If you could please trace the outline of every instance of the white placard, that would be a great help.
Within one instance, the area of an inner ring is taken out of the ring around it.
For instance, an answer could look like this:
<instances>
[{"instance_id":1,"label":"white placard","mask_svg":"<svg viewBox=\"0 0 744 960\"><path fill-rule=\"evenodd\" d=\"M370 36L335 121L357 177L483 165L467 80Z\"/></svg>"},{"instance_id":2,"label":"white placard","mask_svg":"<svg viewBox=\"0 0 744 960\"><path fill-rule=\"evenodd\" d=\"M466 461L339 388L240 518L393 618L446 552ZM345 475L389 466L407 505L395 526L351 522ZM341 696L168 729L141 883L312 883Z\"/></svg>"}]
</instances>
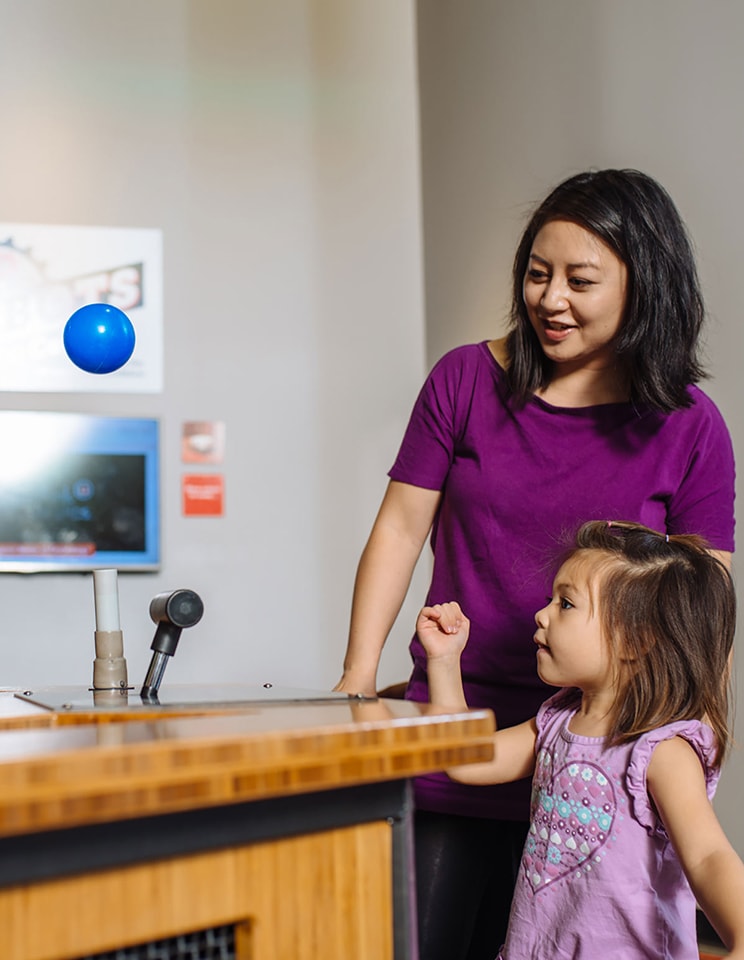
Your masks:
<instances>
[{"instance_id":1,"label":"white placard","mask_svg":"<svg viewBox=\"0 0 744 960\"><path fill-rule=\"evenodd\" d=\"M162 231L153 229L7 224L0 225L0 391L47 392L161 392L163 384L163 330ZM108 374L89 374L73 365L63 348L64 325L75 310L88 303L107 303L124 311L134 326L136 340L133 355L121 369Z\"/></svg>"}]
</instances>

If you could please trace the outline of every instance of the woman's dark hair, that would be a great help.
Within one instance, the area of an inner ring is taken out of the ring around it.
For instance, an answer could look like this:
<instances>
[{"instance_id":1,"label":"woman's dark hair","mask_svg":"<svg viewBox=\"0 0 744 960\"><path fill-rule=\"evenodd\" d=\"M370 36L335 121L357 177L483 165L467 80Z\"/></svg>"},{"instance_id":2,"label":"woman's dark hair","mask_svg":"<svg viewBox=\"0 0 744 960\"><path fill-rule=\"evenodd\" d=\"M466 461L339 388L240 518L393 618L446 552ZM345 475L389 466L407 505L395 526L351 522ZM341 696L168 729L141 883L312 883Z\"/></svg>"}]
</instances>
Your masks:
<instances>
[{"instance_id":1,"label":"woman's dark hair","mask_svg":"<svg viewBox=\"0 0 744 960\"><path fill-rule=\"evenodd\" d=\"M591 562L589 580L596 589L602 633L619 668L618 680L621 691L611 715L611 739L615 742L628 741L645 732L676 721L704 718L716 736L716 764L721 765L730 741L729 714L730 659L736 623L736 598L730 571L712 554L705 539L692 535L664 535L636 523L591 521L579 528L574 547L566 558Z\"/></svg>"},{"instance_id":2,"label":"woman's dark hair","mask_svg":"<svg viewBox=\"0 0 744 960\"><path fill-rule=\"evenodd\" d=\"M706 375L699 357L699 337L705 313L692 246L683 222L667 191L652 178L636 170L605 170L578 174L558 185L534 212L522 236L514 259L512 307L507 341L509 386L520 404L551 381L552 368L529 321L523 298L523 283L535 237L546 223L558 220L573 222L599 237L627 267L627 299L623 321L615 345L616 355L628 372L631 400L665 412L690 405L691 399L686 388Z\"/></svg>"}]
</instances>

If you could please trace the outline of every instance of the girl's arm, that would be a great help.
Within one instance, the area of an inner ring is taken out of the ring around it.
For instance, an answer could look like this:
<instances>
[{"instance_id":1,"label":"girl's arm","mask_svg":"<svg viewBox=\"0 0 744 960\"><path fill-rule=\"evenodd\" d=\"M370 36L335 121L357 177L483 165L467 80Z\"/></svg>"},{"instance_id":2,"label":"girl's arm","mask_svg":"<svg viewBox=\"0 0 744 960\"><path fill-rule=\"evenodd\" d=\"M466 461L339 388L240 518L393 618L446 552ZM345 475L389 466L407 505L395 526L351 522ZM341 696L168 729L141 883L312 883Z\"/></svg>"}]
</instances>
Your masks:
<instances>
[{"instance_id":1,"label":"girl's arm","mask_svg":"<svg viewBox=\"0 0 744 960\"><path fill-rule=\"evenodd\" d=\"M438 707L453 710L467 709L462 683L460 658L469 636L469 621L455 601L425 608L419 614L416 627L419 638L426 651L430 702ZM531 775L534 771L537 729L534 718L524 723L497 731L494 735L494 758L488 762L448 768L446 772L452 779L469 784L489 784L509 782Z\"/></svg>"},{"instance_id":2,"label":"girl's arm","mask_svg":"<svg viewBox=\"0 0 744 960\"><path fill-rule=\"evenodd\" d=\"M695 897L733 957L744 958L744 865L726 837L707 796L704 773L698 756L687 741L677 737L659 744L654 751L647 773L647 782L650 795L680 860Z\"/></svg>"},{"instance_id":3,"label":"girl's arm","mask_svg":"<svg viewBox=\"0 0 744 960\"><path fill-rule=\"evenodd\" d=\"M353 596L350 629L343 674L335 690L356 694L374 695L376 691L376 676L382 649L405 598L415 566L434 519L442 493L391 480L358 567Z\"/></svg>"}]
</instances>

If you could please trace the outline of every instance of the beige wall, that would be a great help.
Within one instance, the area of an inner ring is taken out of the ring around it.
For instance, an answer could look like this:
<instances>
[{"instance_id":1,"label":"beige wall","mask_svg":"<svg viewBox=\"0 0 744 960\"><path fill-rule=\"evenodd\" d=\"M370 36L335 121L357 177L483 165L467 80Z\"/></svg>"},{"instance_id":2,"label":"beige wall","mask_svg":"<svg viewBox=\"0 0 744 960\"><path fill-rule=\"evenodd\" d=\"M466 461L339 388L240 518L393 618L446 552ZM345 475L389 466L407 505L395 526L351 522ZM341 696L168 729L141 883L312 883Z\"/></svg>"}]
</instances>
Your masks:
<instances>
[{"instance_id":1,"label":"beige wall","mask_svg":"<svg viewBox=\"0 0 744 960\"><path fill-rule=\"evenodd\" d=\"M636 167L659 179L675 198L695 240L710 314L707 351L712 378L704 387L718 402L730 426L739 459L744 458L741 359L744 354L740 263L744 244L744 126L741 121L744 66L739 41L744 31L744 5L726 0L703 4L697 0L561 0L551 3L540 0L418 0L428 364L453 345L499 334L509 298L509 275L514 248L528 210L555 182L589 167ZM724 774L717 805L730 837L744 853L744 827L740 814L744 753L739 747Z\"/></svg>"},{"instance_id":2,"label":"beige wall","mask_svg":"<svg viewBox=\"0 0 744 960\"><path fill-rule=\"evenodd\" d=\"M160 416L163 447L164 564L161 575L120 575L119 588L129 679L141 684L151 655L150 598L162 590L188 586L200 593L206 606L202 623L184 636L163 683L237 680L329 689L340 675L354 571L424 369L414 5L406 0L91 0L0 0L0 130L0 221L154 227L164 231L165 391L159 396L2 394L3 406ZM88 684L92 677L94 613L91 576L22 576L0 575L0 685ZM222 419L227 426L225 519L184 519L180 514L179 428L189 419ZM406 644L415 616L418 594L385 658L381 680L391 682L407 675Z\"/></svg>"}]
</instances>

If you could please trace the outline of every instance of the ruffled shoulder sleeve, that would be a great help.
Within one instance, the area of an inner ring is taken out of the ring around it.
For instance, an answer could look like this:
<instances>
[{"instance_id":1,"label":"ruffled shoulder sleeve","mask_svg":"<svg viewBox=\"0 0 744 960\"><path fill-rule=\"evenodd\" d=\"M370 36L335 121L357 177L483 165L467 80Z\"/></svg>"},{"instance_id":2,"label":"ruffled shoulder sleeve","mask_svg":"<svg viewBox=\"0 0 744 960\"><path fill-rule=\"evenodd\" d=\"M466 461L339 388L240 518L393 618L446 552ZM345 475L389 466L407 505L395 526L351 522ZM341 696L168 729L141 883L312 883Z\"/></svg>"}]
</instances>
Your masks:
<instances>
[{"instance_id":1,"label":"ruffled shoulder sleeve","mask_svg":"<svg viewBox=\"0 0 744 960\"><path fill-rule=\"evenodd\" d=\"M648 793L647 780L647 771L654 750L659 743L677 737L683 738L693 747L699 758L704 772L708 797L713 798L720 774L720 770L715 764L715 740L713 732L707 725L696 719L669 724L641 736L632 747L626 778L634 814L639 823L646 828L649 834L667 838L666 831L657 814Z\"/></svg>"}]
</instances>

